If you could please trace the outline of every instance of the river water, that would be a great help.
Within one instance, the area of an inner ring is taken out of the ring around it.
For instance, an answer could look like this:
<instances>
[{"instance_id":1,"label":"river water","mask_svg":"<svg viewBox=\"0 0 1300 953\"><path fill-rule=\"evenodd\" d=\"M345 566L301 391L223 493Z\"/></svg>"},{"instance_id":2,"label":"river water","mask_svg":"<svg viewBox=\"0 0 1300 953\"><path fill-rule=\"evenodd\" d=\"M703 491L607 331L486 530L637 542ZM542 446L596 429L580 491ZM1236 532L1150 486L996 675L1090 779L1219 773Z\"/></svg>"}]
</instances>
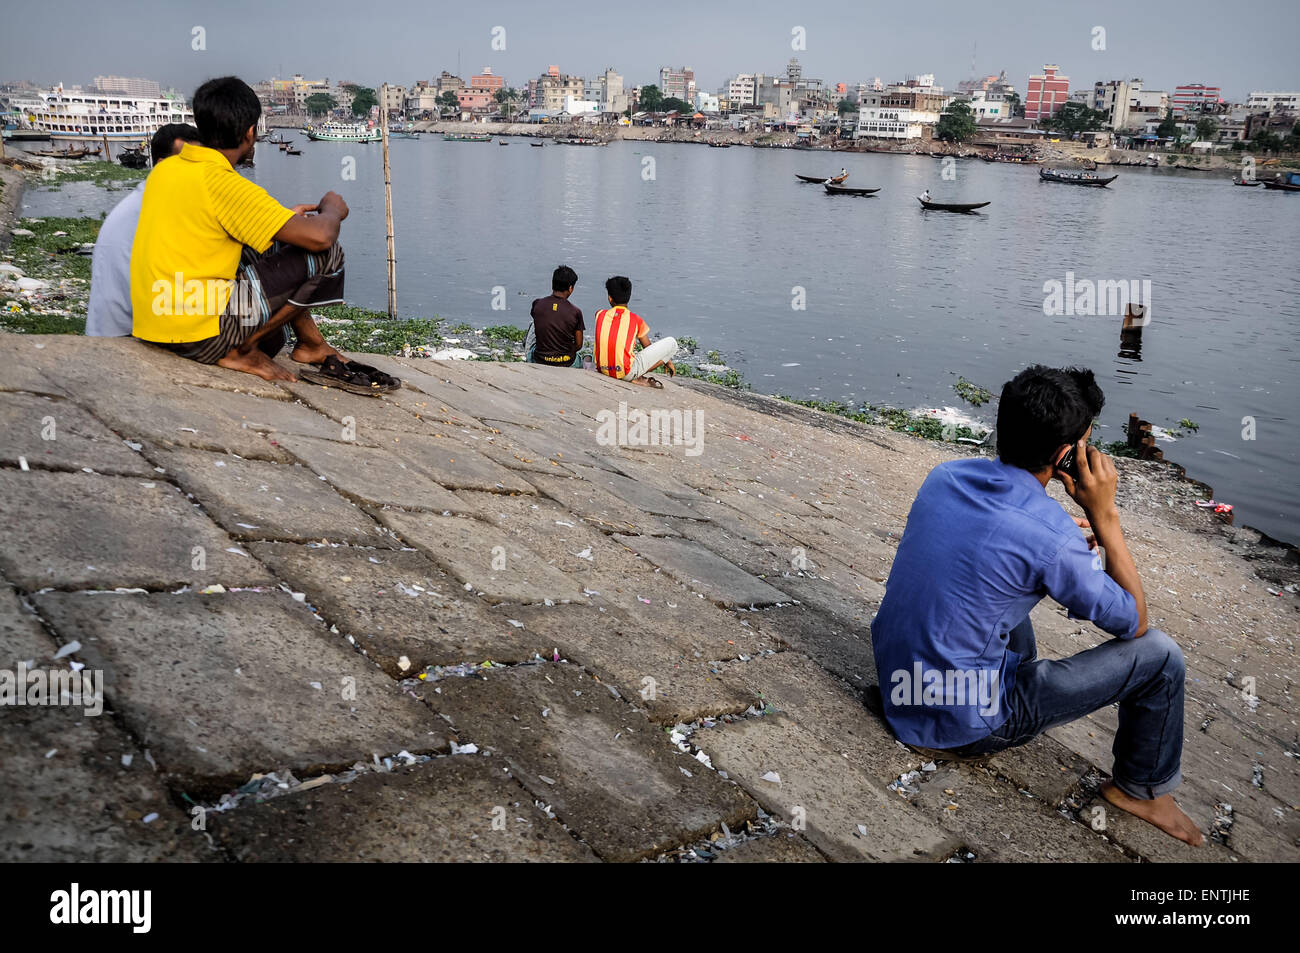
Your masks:
<instances>
[{"instance_id":1,"label":"river water","mask_svg":"<svg viewBox=\"0 0 1300 953\"><path fill-rule=\"evenodd\" d=\"M959 375L995 392L1026 363L1092 367L1107 395L1101 439L1119 441L1130 411L1171 430L1188 417L1200 430L1160 447L1235 509L1238 522L1299 543L1296 411L1300 401L1295 340L1300 314L1294 252L1300 232L1300 196L1231 186L1226 175L1125 168L1107 190L1039 182L1035 167L909 157L625 141L602 148L446 142L429 135L391 143L399 311L476 325L527 324L530 300L548 292L552 267L569 263L581 277L573 300L589 318L604 304L603 279L621 273L633 279L633 306L657 333L694 337L702 350L716 349L761 392L917 408L950 405L991 423L997 404L970 409L951 390ZM340 192L352 208L344 229L350 302L379 310L386 308L383 176L380 146L304 142L298 158L261 144L251 176L287 204L316 201L326 189ZM1120 355L1120 315L1044 314L1047 282L1067 283L1086 281L1150 282L1151 321L1144 331L1140 359ZM57 193L28 192L24 215L96 213L121 197L87 184L69 184ZM797 183L793 173L828 174L850 170L848 185L881 189L874 197L827 196L821 186ZM928 187L935 201L992 202L978 216L923 212L915 196Z\"/></svg>"}]
</instances>

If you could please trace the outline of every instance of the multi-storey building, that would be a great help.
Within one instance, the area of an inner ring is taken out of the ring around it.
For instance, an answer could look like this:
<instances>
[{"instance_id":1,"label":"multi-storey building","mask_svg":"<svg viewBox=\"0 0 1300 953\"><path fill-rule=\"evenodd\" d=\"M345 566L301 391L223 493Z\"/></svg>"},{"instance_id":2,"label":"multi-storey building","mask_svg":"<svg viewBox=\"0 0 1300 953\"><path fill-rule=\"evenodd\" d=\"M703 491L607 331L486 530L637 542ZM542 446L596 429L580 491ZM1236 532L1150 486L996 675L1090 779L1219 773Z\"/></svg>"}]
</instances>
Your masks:
<instances>
[{"instance_id":1,"label":"multi-storey building","mask_svg":"<svg viewBox=\"0 0 1300 953\"><path fill-rule=\"evenodd\" d=\"M1249 96L1246 103L1248 107L1268 110L1279 109L1300 110L1300 91L1279 92L1252 91Z\"/></svg>"},{"instance_id":2,"label":"multi-storey building","mask_svg":"<svg viewBox=\"0 0 1300 953\"><path fill-rule=\"evenodd\" d=\"M932 127L938 123L941 112L953 98L944 92L942 88L933 85L933 74L926 74L889 87L882 91L871 90L863 93L855 137L866 137L904 139L923 138L926 134L926 127Z\"/></svg>"},{"instance_id":3,"label":"multi-storey building","mask_svg":"<svg viewBox=\"0 0 1300 953\"><path fill-rule=\"evenodd\" d=\"M116 76L97 76L94 81L94 87L103 92L112 93L122 93L132 96L154 98L161 98L160 86L156 81L140 78L132 78Z\"/></svg>"},{"instance_id":4,"label":"multi-storey building","mask_svg":"<svg viewBox=\"0 0 1300 953\"><path fill-rule=\"evenodd\" d=\"M564 110L566 99L570 97L581 102L584 98L585 84L582 77L561 74L557 66L550 66L547 72L536 79L529 81L527 98L529 108L552 114L558 114Z\"/></svg>"},{"instance_id":5,"label":"multi-storey building","mask_svg":"<svg viewBox=\"0 0 1300 953\"><path fill-rule=\"evenodd\" d=\"M689 67L684 66L679 69L664 66L660 70L660 79L659 86L664 98L677 98L687 102L693 97L695 82L693 70Z\"/></svg>"},{"instance_id":6,"label":"multi-storey building","mask_svg":"<svg viewBox=\"0 0 1300 953\"><path fill-rule=\"evenodd\" d=\"M737 110L743 107L756 104L756 93L755 76L751 74L738 74L727 82L724 88L719 90L719 99L725 99L731 109Z\"/></svg>"},{"instance_id":7,"label":"multi-storey building","mask_svg":"<svg viewBox=\"0 0 1300 953\"><path fill-rule=\"evenodd\" d=\"M1067 76L1058 75L1058 66L1051 64L1045 64L1042 74L1030 75L1024 103L1025 117L1033 122L1055 116L1069 99L1069 80Z\"/></svg>"},{"instance_id":8,"label":"multi-storey building","mask_svg":"<svg viewBox=\"0 0 1300 953\"><path fill-rule=\"evenodd\" d=\"M1215 111L1221 98L1221 89L1200 84L1191 84L1176 87L1170 103L1176 115L1186 115L1197 113Z\"/></svg>"}]
</instances>

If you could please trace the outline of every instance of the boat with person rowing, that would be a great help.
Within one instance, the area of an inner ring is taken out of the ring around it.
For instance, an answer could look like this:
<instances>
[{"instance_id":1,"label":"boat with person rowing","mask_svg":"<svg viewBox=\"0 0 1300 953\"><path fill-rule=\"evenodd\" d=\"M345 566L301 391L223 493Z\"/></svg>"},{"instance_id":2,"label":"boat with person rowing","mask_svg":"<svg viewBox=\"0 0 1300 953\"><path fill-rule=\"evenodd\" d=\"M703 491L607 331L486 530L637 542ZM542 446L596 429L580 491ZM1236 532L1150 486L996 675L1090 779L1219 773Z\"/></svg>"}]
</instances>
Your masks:
<instances>
[{"instance_id":1,"label":"boat with person rowing","mask_svg":"<svg viewBox=\"0 0 1300 953\"><path fill-rule=\"evenodd\" d=\"M824 176L820 177L795 173L797 179L803 182L809 183L820 184L829 183L838 185L844 182L848 177L848 173L846 172L840 175L829 177Z\"/></svg>"},{"instance_id":2,"label":"boat with person rowing","mask_svg":"<svg viewBox=\"0 0 1300 953\"><path fill-rule=\"evenodd\" d=\"M1105 187L1119 177L1117 174L1109 177L1101 177L1089 172L1082 171L1076 172L1063 171L1050 169L1039 169L1040 181L1048 181L1094 187Z\"/></svg>"},{"instance_id":3,"label":"boat with person rowing","mask_svg":"<svg viewBox=\"0 0 1300 953\"><path fill-rule=\"evenodd\" d=\"M442 137L444 141L467 142L492 142L492 135L484 133L445 133Z\"/></svg>"},{"instance_id":4,"label":"boat with person rowing","mask_svg":"<svg viewBox=\"0 0 1300 953\"><path fill-rule=\"evenodd\" d=\"M1261 180L1266 190L1274 190L1290 192L1300 192L1300 172L1288 172L1279 174L1272 180Z\"/></svg>"},{"instance_id":5,"label":"boat with person rowing","mask_svg":"<svg viewBox=\"0 0 1300 953\"><path fill-rule=\"evenodd\" d=\"M929 210L962 213L969 213L992 204L988 201L979 203L939 203L918 198L924 209Z\"/></svg>"},{"instance_id":6,"label":"boat with person rowing","mask_svg":"<svg viewBox=\"0 0 1300 953\"><path fill-rule=\"evenodd\" d=\"M1252 187L1259 186L1263 184L1262 180L1246 180L1234 179L1233 184L1237 186Z\"/></svg>"},{"instance_id":7,"label":"boat with person rowing","mask_svg":"<svg viewBox=\"0 0 1300 953\"><path fill-rule=\"evenodd\" d=\"M878 188L860 188L841 186L828 181L823 183L826 193L832 195L845 195L868 196L881 190Z\"/></svg>"}]
</instances>

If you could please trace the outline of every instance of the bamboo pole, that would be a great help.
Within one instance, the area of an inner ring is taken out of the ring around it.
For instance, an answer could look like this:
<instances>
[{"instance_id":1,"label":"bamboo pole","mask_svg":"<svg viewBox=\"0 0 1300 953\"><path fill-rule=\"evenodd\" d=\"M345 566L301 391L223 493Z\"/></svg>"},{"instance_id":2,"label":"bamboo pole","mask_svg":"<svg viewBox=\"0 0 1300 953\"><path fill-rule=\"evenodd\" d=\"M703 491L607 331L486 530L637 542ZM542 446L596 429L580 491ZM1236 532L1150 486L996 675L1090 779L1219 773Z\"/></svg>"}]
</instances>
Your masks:
<instances>
[{"instance_id":1,"label":"bamboo pole","mask_svg":"<svg viewBox=\"0 0 1300 953\"><path fill-rule=\"evenodd\" d=\"M111 153L108 139L106 134L103 134L102 138L104 154L104 161L111 161Z\"/></svg>"},{"instance_id":2,"label":"bamboo pole","mask_svg":"<svg viewBox=\"0 0 1300 953\"><path fill-rule=\"evenodd\" d=\"M390 318L396 318L396 296L395 251L389 153L389 140L387 98L387 83L381 86L380 119L384 175L387 236L387 265L388 313Z\"/></svg>"}]
</instances>

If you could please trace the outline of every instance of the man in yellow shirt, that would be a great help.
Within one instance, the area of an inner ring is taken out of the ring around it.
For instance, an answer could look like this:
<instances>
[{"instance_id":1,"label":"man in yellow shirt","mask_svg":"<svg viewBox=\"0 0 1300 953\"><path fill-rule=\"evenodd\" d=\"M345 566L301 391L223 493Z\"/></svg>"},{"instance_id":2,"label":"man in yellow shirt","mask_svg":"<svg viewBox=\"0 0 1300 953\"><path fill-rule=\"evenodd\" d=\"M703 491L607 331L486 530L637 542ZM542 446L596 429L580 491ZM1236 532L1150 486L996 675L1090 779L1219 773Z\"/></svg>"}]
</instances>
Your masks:
<instances>
[{"instance_id":1,"label":"man in yellow shirt","mask_svg":"<svg viewBox=\"0 0 1300 953\"><path fill-rule=\"evenodd\" d=\"M295 375L272 360L285 344L290 326L296 339L290 358L312 368L301 371L303 378L356 392L373 393L401 386L395 378L347 359L325 341L309 309L343 301L343 250L336 240L349 208L339 195L329 191L318 203L287 208L235 170L252 159L261 104L252 89L235 76L205 82L195 93L193 106L201 144L187 143L173 160L159 165L148 178L131 255L133 336L164 346L187 358L257 375L268 380L296 380Z\"/></svg>"}]
</instances>

